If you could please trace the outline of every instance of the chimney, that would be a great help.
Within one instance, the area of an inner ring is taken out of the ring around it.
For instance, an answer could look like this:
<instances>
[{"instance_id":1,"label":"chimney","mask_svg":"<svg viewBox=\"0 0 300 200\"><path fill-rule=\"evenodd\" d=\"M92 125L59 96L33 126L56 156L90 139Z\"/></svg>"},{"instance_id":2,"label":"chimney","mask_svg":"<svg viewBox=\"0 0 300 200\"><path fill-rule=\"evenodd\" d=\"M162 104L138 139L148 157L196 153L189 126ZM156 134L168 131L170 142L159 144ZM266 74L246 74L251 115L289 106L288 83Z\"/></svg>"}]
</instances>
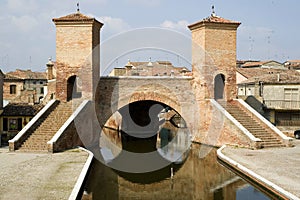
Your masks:
<instances>
[{"instance_id":1,"label":"chimney","mask_svg":"<svg viewBox=\"0 0 300 200\"><path fill-rule=\"evenodd\" d=\"M49 58L49 60L47 64L46 63L47 69L47 79L50 80L54 79L53 72L53 67L54 65L51 58Z\"/></svg>"}]
</instances>

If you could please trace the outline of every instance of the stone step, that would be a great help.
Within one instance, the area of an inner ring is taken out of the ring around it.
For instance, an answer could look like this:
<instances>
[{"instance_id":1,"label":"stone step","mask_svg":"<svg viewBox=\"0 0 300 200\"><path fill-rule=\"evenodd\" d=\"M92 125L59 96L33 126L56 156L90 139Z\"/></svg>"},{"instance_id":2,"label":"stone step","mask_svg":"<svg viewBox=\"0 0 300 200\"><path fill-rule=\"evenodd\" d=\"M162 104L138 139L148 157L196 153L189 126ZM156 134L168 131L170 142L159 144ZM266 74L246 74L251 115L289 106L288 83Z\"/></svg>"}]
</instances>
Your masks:
<instances>
[{"instance_id":1,"label":"stone step","mask_svg":"<svg viewBox=\"0 0 300 200\"><path fill-rule=\"evenodd\" d=\"M263 124L262 124L252 117L251 114L247 113L248 111L244 110L240 104L239 106L239 102L235 101L228 102L220 101L219 100L219 104L223 106L227 111L229 113L241 124L251 133L256 137L261 139L262 141L263 146L267 147L280 146L285 146L280 139L277 138L276 133L275 133L270 129Z\"/></svg>"},{"instance_id":2,"label":"stone step","mask_svg":"<svg viewBox=\"0 0 300 200\"><path fill-rule=\"evenodd\" d=\"M274 148L285 147L285 145L283 144L263 144L263 146L262 144L263 148Z\"/></svg>"},{"instance_id":3,"label":"stone step","mask_svg":"<svg viewBox=\"0 0 300 200\"><path fill-rule=\"evenodd\" d=\"M42 119L40 124L36 129L23 143L20 148L20 150L25 151L47 151L47 143L67 120L72 114L74 109L73 110L74 106L71 101L67 103L59 103L56 107L48 116Z\"/></svg>"}]
</instances>

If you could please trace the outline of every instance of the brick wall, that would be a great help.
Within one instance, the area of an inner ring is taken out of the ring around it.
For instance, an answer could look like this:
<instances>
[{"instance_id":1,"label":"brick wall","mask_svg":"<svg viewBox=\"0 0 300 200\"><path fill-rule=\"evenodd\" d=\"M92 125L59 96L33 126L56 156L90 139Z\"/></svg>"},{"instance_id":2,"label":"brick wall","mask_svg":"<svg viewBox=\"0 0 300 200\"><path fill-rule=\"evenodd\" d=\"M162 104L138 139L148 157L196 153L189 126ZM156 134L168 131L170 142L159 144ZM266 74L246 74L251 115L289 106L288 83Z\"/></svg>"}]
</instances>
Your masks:
<instances>
[{"instance_id":1,"label":"brick wall","mask_svg":"<svg viewBox=\"0 0 300 200\"><path fill-rule=\"evenodd\" d=\"M56 143L53 144L53 146L49 145L48 146L48 151L50 152L54 152L65 151L63 150L74 148L79 146L83 146L83 145L79 136L77 133L76 128L74 123L73 121L63 133Z\"/></svg>"},{"instance_id":2,"label":"brick wall","mask_svg":"<svg viewBox=\"0 0 300 200\"><path fill-rule=\"evenodd\" d=\"M4 82L3 89L3 98L6 100L12 100L16 98L17 96L21 95L21 91L23 90L23 85L24 85L23 81L15 81L11 80L9 81L5 80ZM16 85L16 94L10 94L10 85Z\"/></svg>"},{"instance_id":3,"label":"brick wall","mask_svg":"<svg viewBox=\"0 0 300 200\"><path fill-rule=\"evenodd\" d=\"M224 97L227 101L236 98L236 31L238 24L207 23L202 25L195 28L191 28L192 32L192 47L193 51L192 55L193 73L195 80L196 85L201 86L199 93L199 97L206 98L214 98L214 79L216 75L221 74L225 75L225 92Z\"/></svg>"},{"instance_id":4,"label":"brick wall","mask_svg":"<svg viewBox=\"0 0 300 200\"><path fill-rule=\"evenodd\" d=\"M100 66L100 49L99 44L100 40L100 36L99 32L102 25L100 23L92 22L83 22L79 21L66 24L67 23L60 24L60 22L56 22L56 57L57 61L56 65L57 69L56 74L57 85L56 90L56 94L58 99L65 102L67 99L67 82L70 77L75 75L81 79L82 81L81 89L83 98L88 99L92 99L96 86L97 81L99 80Z\"/></svg>"}]
</instances>

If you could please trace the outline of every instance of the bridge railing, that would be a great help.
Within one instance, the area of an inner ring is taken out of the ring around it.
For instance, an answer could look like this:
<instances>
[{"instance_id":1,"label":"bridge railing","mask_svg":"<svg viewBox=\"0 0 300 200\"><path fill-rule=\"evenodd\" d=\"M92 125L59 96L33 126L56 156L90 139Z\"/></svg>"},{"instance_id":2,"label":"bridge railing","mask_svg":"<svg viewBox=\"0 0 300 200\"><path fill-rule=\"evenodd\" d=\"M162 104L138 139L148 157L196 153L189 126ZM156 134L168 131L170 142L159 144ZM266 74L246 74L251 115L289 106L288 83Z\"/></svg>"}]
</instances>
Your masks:
<instances>
[{"instance_id":1,"label":"bridge railing","mask_svg":"<svg viewBox=\"0 0 300 200\"><path fill-rule=\"evenodd\" d=\"M84 100L77 108L58 131L56 133L52 138L51 140L47 142L48 150L48 152L56 152L60 151L77 146L83 145L77 133L74 121L81 111L85 109L87 105L91 102L88 100Z\"/></svg>"},{"instance_id":2,"label":"bridge railing","mask_svg":"<svg viewBox=\"0 0 300 200\"><path fill-rule=\"evenodd\" d=\"M56 100L50 100L39 113L32 118L32 119L13 139L9 140L9 149L10 151L14 151L18 149L22 144L33 132L41 123L48 115L57 105L59 102Z\"/></svg>"}]
</instances>

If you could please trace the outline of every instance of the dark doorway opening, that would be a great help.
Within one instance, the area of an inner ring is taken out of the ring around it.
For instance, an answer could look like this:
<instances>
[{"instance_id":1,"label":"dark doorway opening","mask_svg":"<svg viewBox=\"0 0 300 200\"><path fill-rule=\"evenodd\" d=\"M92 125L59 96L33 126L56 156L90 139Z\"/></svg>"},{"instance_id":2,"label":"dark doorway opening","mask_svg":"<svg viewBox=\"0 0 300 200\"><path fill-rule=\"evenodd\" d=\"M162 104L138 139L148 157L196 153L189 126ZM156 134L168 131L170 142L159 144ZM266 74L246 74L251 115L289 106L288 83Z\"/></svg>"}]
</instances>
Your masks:
<instances>
[{"instance_id":1,"label":"dark doorway opening","mask_svg":"<svg viewBox=\"0 0 300 200\"><path fill-rule=\"evenodd\" d=\"M224 95L225 81L225 76L223 74L219 74L215 77L214 82L214 99L218 100L219 99L224 99Z\"/></svg>"},{"instance_id":2,"label":"dark doorway opening","mask_svg":"<svg viewBox=\"0 0 300 200\"><path fill-rule=\"evenodd\" d=\"M67 101L69 101L75 98L81 98L82 94L81 95L81 91L78 90L77 78L76 76L72 76L68 79L67 84Z\"/></svg>"}]
</instances>

